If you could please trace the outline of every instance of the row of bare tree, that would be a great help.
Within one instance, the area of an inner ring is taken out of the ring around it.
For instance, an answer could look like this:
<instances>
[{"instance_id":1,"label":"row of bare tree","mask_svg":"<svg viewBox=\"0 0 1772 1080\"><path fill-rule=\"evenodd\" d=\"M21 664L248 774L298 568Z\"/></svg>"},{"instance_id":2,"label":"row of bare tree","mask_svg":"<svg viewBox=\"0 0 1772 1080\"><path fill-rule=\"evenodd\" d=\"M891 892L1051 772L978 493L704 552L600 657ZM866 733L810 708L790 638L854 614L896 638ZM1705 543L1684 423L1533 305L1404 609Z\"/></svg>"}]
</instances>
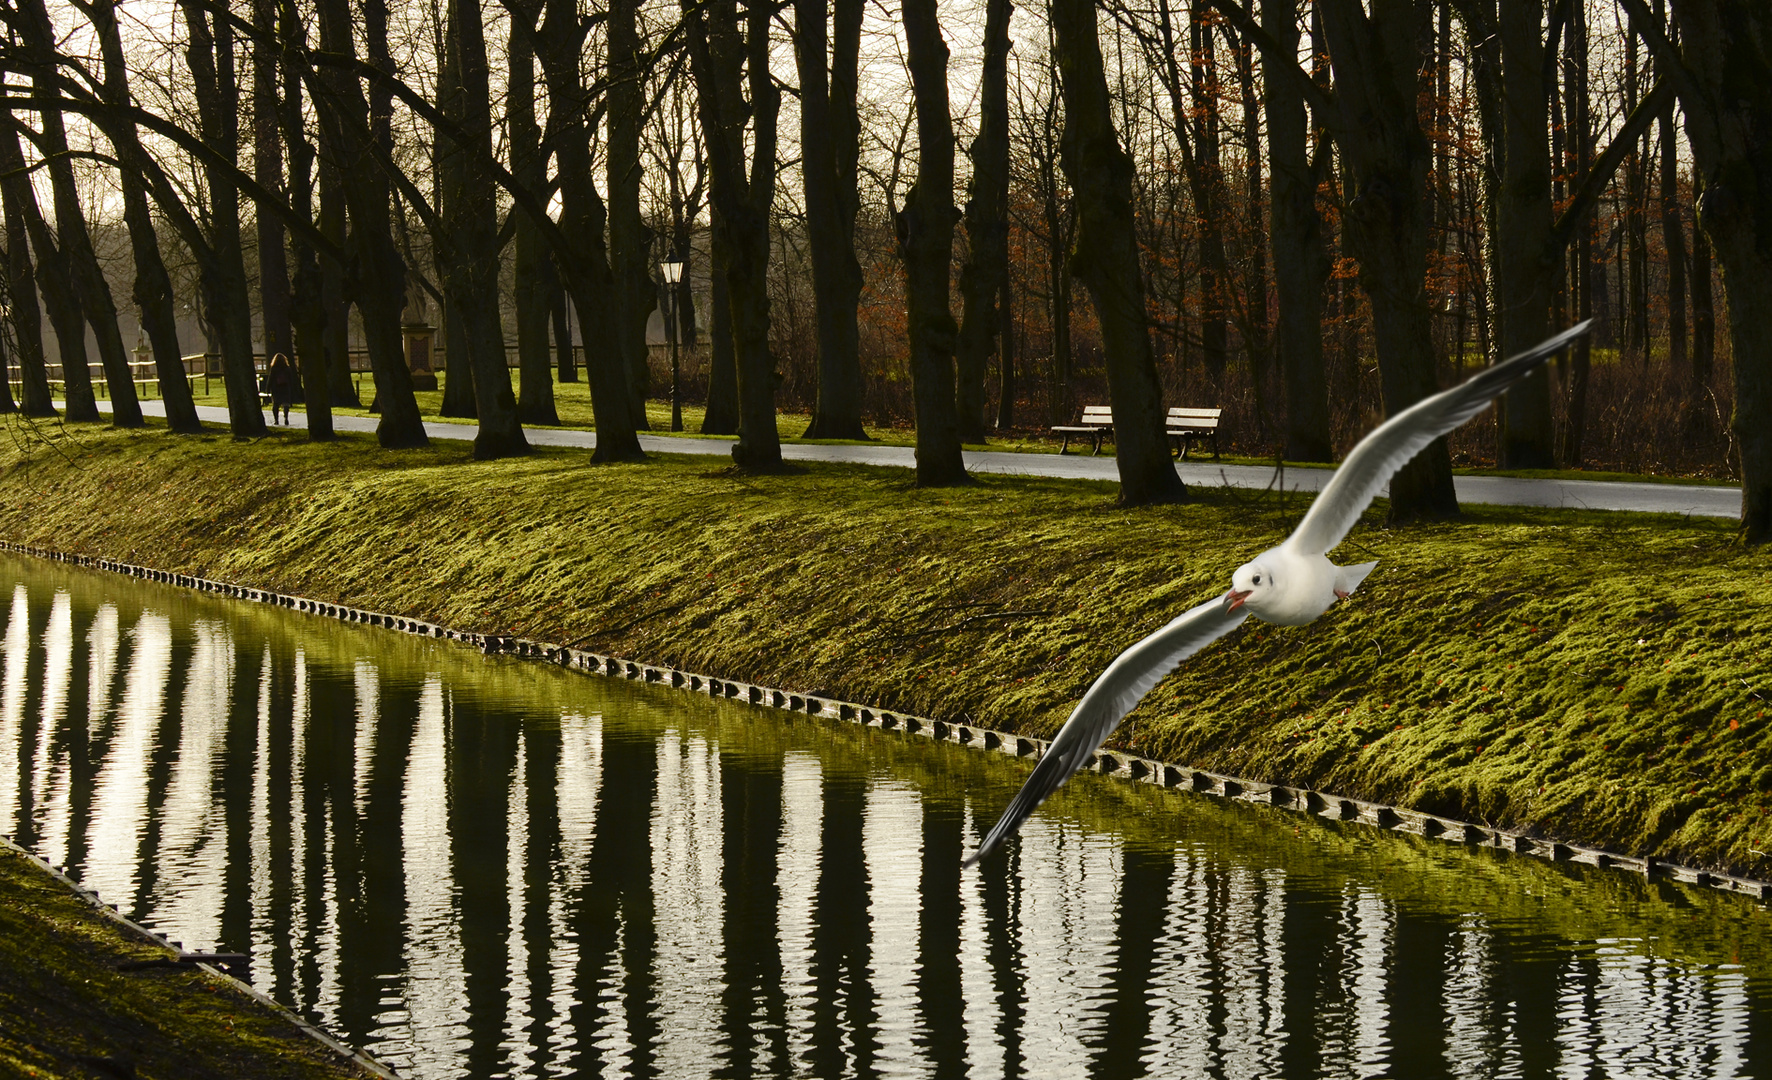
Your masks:
<instances>
[{"instance_id":1,"label":"row of bare tree","mask_svg":"<svg viewBox=\"0 0 1772 1080\"><path fill-rule=\"evenodd\" d=\"M352 402L346 334L354 307L373 373L381 443L396 448L425 442L402 345L401 320L413 279L442 302L449 345L445 411L478 416L477 457L525 453L524 424L556 420L549 323L564 379L577 378L562 316L568 298L579 319L601 461L641 458L654 247L681 259L706 234L712 273L706 430L737 433L734 460L747 469L779 467L777 321L783 247L804 245L818 360L809 436L864 437L862 344L884 295L902 323L923 484L964 483L960 445L985 436L993 358L998 423L1016 403L1012 265L1038 237L1050 372L1064 386L1073 376L1070 281L1081 281L1116 421L1124 502L1180 498L1162 434L1162 357L1196 355L1210 377L1242 359L1291 459L1328 460L1333 450L1328 324L1358 317L1370 338L1383 410L1395 412L1439 387L1449 352L1508 353L1587 313L1609 314L1620 343L1648 353L1648 211L1658 203L1669 359L1709 378L1712 252L1728 297L1735 445L1745 483L1743 537L1772 537L1772 342L1755 315L1772 309L1772 80L1762 48L1772 15L1752 0L1498 0L1109 0L1058 0L1014 17L1006 0L965 11L904 0L885 29L859 0L820 2L506 0L497 10L469 0L390 10L386 0L188 0L127 16L116 0L0 0L8 128L0 137L7 307L25 412L51 412L41 318L55 329L70 420L99 419L84 348L92 329L119 425L141 423L113 299L86 215L120 217L128 232L136 304L176 432L198 429L179 360L171 263L191 267L222 358L235 433L261 434L252 344L300 355L312 438L330 438L332 404ZM1542 467L1580 456L1580 407L1559 448L1548 373L1507 396L1497 449L1502 466ZM1395 520L1455 513L1449 452L1442 442L1411 463L1391 486ZM858 246L868 181L882 189L895 257L889 277ZM896 45L908 109L880 112L880 67L863 54ZM1564 369L1572 401L1584 395L1591 361L1584 347ZM505 365L506 304L514 308L520 391ZM414 27L429 28L429 64L415 62ZM771 59L780 43L792 44L793 81ZM955 69L948 42L969 35L965 63ZM1691 232L1679 211L1685 194L1700 200ZM1620 293L1611 301L1607 261L1616 250ZM676 308L694 333L688 282Z\"/></svg>"}]
</instances>

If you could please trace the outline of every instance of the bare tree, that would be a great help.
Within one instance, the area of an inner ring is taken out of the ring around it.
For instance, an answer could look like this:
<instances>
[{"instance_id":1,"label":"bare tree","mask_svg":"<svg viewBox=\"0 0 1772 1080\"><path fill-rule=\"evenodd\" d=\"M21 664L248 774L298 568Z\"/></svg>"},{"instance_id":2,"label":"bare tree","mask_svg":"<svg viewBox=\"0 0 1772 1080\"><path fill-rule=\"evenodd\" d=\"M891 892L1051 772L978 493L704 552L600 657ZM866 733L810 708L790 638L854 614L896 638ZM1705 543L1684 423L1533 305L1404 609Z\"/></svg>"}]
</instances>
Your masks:
<instances>
[{"instance_id":1,"label":"bare tree","mask_svg":"<svg viewBox=\"0 0 1772 1080\"><path fill-rule=\"evenodd\" d=\"M128 354L119 331L114 300L92 245L88 224L77 188L62 110L57 106L59 85L54 32L44 0L21 0L15 25L24 31L34 88L40 100L40 132L35 139L50 180L60 266L67 272L71 294L94 337L111 396L113 424L132 429L144 425Z\"/></svg>"},{"instance_id":2,"label":"bare tree","mask_svg":"<svg viewBox=\"0 0 1772 1080\"><path fill-rule=\"evenodd\" d=\"M97 408L85 345L84 323L73 291L66 257L43 218L17 136L12 130L0 132L0 190L4 191L9 215L16 214L30 240L28 249L19 239L11 241L14 259L25 258L29 266L30 252L35 251L36 281L56 337L63 382L65 417L69 421L98 422L103 419Z\"/></svg>"},{"instance_id":3,"label":"bare tree","mask_svg":"<svg viewBox=\"0 0 1772 1080\"><path fill-rule=\"evenodd\" d=\"M656 306L656 293L648 264L652 237L641 216L639 196L641 185L640 135L645 110L637 19L639 0L609 0L606 24L609 73L607 100L606 186L609 202L609 257L613 280L615 347L623 367L635 426L642 431L648 428L645 408L650 372L645 331L650 314Z\"/></svg>"},{"instance_id":4,"label":"bare tree","mask_svg":"<svg viewBox=\"0 0 1772 1080\"><path fill-rule=\"evenodd\" d=\"M854 234L859 197L857 180L860 122L857 106L859 49L864 7L862 0L836 0L830 6L835 26L828 77L826 70L826 4L820 0L795 0L795 48L801 87L802 161L807 231L813 266L813 285L819 347L818 393L805 438L867 439L861 416L862 392L857 307L864 279L855 253Z\"/></svg>"},{"instance_id":5,"label":"bare tree","mask_svg":"<svg viewBox=\"0 0 1772 1080\"><path fill-rule=\"evenodd\" d=\"M11 326L14 355L20 367L21 387L20 412L27 417L52 417L57 415L51 396L42 344L41 316L25 221L12 184L0 185L0 203L4 204L5 238L5 286L6 318ZM0 133L0 153L10 138Z\"/></svg>"},{"instance_id":6,"label":"bare tree","mask_svg":"<svg viewBox=\"0 0 1772 1080\"><path fill-rule=\"evenodd\" d=\"M335 378L326 353L327 312L324 303L324 277L314 243L298 230L290 238L295 270L290 306L293 343L300 360L309 441L330 441L335 438L332 411ZM282 65L284 91L279 105L283 141L288 153L290 211L304 222L314 222L313 191L315 151L307 137L303 112L303 89L301 65L290 63ZM298 56L306 41L306 31L294 0L277 0L277 32L284 56Z\"/></svg>"},{"instance_id":7,"label":"bare tree","mask_svg":"<svg viewBox=\"0 0 1772 1080\"><path fill-rule=\"evenodd\" d=\"M683 1L684 24L708 154L715 249L714 272L723 276L734 351L739 410L738 440L731 453L738 466L758 470L779 469L782 461L775 409L775 369L769 346L769 222L776 181L776 128L781 93L769 72L769 29L772 6L764 0L747 0L742 28L735 0L713 0L704 4ZM722 328L715 318L716 350Z\"/></svg>"},{"instance_id":8,"label":"bare tree","mask_svg":"<svg viewBox=\"0 0 1772 1080\"><path fill-rule=\"evenodd\" d=\"M1187 491L1170 460L1161 390L1151 347L1132 208L1133 161L1120 145L1112 121L1107 84L1103 70L1093 0L1053 0L1051 11L1056 59L1063 78L1065 122L1062 144L1063 168L1076 195L1078 226L1072 264L1090 291L1101 327L1112 406L1121 504L1135 505L1183 499Z\"/></svg>"},{"instance_id":9,"label":"bare tree","mask_svg":"<svg viewBox=\"0 0 1772 1080\"><path fill-rule=\"evenodd\" d=\"M196 0L179 0L189 36L186 57L198 106L203 143L213 157L204 168L209 203L207 232L185 238L200 263L205 317L219 334L231 429L237 437L261 437L267 429L259 402L252 347L250 314L241 231L241 202L236 177L239 140L238 86L235 63L234 29L225 16L213 17L210 9Z\"/></svg>"},{"instance_id":10,"label":"bare tree","mask_svg":"<svg viewBox=\"0 0 1772 1080\"><path fill-rule=\"evenodd\" d=\"M985 43L980 100L979 129L969 151L972 164L970 191L965 210L967 257L958 282L964 305L956 355L958 378L957 405L961 437L964 442L983 442L986 421L984 387L988 358L1003 323L997 305L1007 304L1008 260L1009 128L1007 74L1011 4L1006 0L988 0L986 8Z\"/></svg>"},{"instance_id":11,"label":"bare tree","mask_svg":"<svg viewBox=\"0 0 1772 1080\"><path fill-rule=\"evenodd\" d=\"M253 0L253 22L265 31L252 46L253 89L252 100L253 176L262 189L284 196L283 164L277 58L279 43L272 32L276 24L274 0ZM260 210L256 215L261 315L265 356L293 355L290 282L284 243L285 230L277 214Z\"/></svg>"},{"instance_id":12,"label":"bare tree","mask_svg":"<svg viewBox=\"0 0 1772 1080\"><path fill-rule=\"evenodd\" d=\"M917 177L896 220L900 253L905 269L910 360L916 407L916 474L919 487L966 483L970 479L963 466L955 392L954 348L958 330L949 305L954 226L960 215L953 202L954 135L947 90L948 50L939 30L935 0L904 0L901 9L907 46L907 60L916 100L918 141Z\"/></svg>"},{"instance_id":13,"label":"bare tree","mask_svg":"<svg viewBox=\"0 0 1772 1080\"><path fill-rule=\"evenodd\" d=\"M378 80L366 99L356 68L339 64L322 71L326 93L317 105L349 220L348 247L355 265L351 288L360 312L381 416L376 434L383 447L396 448L428 445L404 353L400 316L405 304L406 266L394 242L388 215L393 204L391 170L387 152L388 92ZM347 0L317 0L322 50L349 63L355 59L355 24ZM369 63L385 73L391 62L386 56L386 12L381 0L365 0L364 24ZM323 174L322 215L326 212Z\"/></svg>"},{"instance_id":14,"label":"bare tree","mask_svg":"<svg viewBox=\"0 0 1772 1080\"><path fill-rule=\"evenodd\" d=\"M447 269L443 287L449 310L460 320L463 333L456 339L467 351L479 421L473 455L482 460L526 454L530 449L519 422L506 362L498 293L499 247L488 62L479 0L449 0L445 67L440 85L440 113L451 122L452 134L438 137L446 145L439 157L439 193L438 224L439 260Z\"/></svg>"},{"instance_id":15,"label":"bare tree","mask_svg":"<svg viewBox=\"0 0 1772 1080\"><path fill-rule=\"evenodd\" d=\"M555 426L560 423L554 396L554 382L548 347L548 321L559 287L546 243L536 222L514 208L514 293L520 377L518 415L521 422ZM535 26L524 9L513 5L509 12L510 26L507 53L506 129L513 179L533 192L546 187L546 160L541 147L542 132L536 117Z\"/></svg>"},{"instance_id":16,"label":"bare tree","mask_svg":"<svg viewBox=\"0 0 1772 1080\"><path fill-rule=\"evenodd\" d=\"M1750 545L1772 542L1772 328L1764 316L1772 304L1772 166L1772 71L1767 68L1763 43L1772 39L1772 12L1753 0L1670 0L1679 44L1641 0L1623 0L1635 31L1646 38L1677 89L1696 166L1703 177L1704 196L1698 218L1724 270L1733 350L1735 405L1731 423L1739 450L1744 493L1739 538Z\"/></svg>"},{"instance_id":17,"label":"bare tree","mask_svg":"<svg viewBox=\"0 0 1772 1080\"><path fill-rule=\"evenodd\" d=\"M119 159L119 182L136 271L132 294L152 351L169 431L194 435L202 430L186 375L177 333L174 289L161 255L158 233L149 208L149 196L144 175L150 168L132 126L116 125L114 147ZM114 0L93 0L83 8L100 42L103 76L100 93L106 103L116 106L128 106L130 94Z\"/></svg>"},{"instance_id":18,"label":"bare tree","mask_svg":"<svg viewBox=\"0 0 1772 1080\"><path fill-rule=\"evenodd\" d=\"M597 437L593 462L643 460L628 398L625 365L616 344L619 313L612 301L615 286L605 239L608 211L593 179L591 144L594 93L583 84L580 58L587 30L574 0L545 0L545 15L536 50L547 83L552 141L557 160L561 205L554 255L581 322ZM539 226L540 205L526 209ZM535 10L533 4L517 3L531 15Z\"/></svg>"},{"instance_id":19,"label":"bare tree","mask_svg":"<svg viewBox=\"0 0 1772 1080\"><path fill-rule=\"evenodd\" d=\"M1666 272L1666 300L1669 365L1678 370L1686 370L1689 364L1688 339L1685 225L1682 219L1683 198L1679 189L1679 158L1674 119L1676 104L1671 96L1657 119L1660 148L1659 190L1658 194Z\"/></svg>"},{"instance_id":20,"label":"bare tree","mask_svg":"<svg viewBox=\"0 0 1772 1080\"><path fill-rule=\"evenodd\" d=\"M1043 289L1037 296L1045 301L1049 334L1048 419L1057 424L1071 420L1073 363L1071 324L1072 280L1069 258L1075 227L1071 194L1061 169L1059 144L1063 115L1056 67L1049 58L1040 65L1038 78L1029 81L1025 67L1016 83L1013 113L1013 141L1022 153L1011 158L1011 180L1029 195L1033 206L1022 227L1041 243Z\"/></svg>"},{"instance_id":21,"label":"bare tree","mask_svg":"<svg viewBox=\"0 0 1772 1080\"><path fill-rule=\"evenodd\" d=\"M1296 461L1333 461L1327 386L1322 343L1323 288L1331 270L1322 220L1316 206L1317 180L1325 163L1312 160L1308 143L1309 128L1304 96L1290 75L1300 40L1297 0L1262 0L1262 23L1282 55L1263 55L1263 89L1267 119L1274 277L1278 312L1276 347L1286 406L1285 458Z\"/></svg>"}]
</instances>

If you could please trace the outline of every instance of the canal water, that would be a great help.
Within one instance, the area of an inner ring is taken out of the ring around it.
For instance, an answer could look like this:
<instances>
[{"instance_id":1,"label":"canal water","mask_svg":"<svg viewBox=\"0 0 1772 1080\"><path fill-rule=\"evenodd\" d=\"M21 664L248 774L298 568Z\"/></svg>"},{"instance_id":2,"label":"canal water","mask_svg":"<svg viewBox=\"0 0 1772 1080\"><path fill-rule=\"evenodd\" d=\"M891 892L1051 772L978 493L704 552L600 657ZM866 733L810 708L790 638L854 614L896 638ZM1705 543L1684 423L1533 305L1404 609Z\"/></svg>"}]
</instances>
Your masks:
<instances>
[{"instance_id":1,"label":"canal water","mask_svg":"<svg viewBox=\"0 0 1772 1080\"><path fill-rule=\"evenodd\" d=\"M1696 887L1414 838L1274 809L1084 775L1053 799L1004 854L969 872L959 866L1030 767L997 754L475 654L455 645L0 555L0 829L186 947L250 952L253 983L410 1076L801 1077L1737 1077L1772 1076L1771 930L1761 905Z\"/></svg>"}]
</instances>

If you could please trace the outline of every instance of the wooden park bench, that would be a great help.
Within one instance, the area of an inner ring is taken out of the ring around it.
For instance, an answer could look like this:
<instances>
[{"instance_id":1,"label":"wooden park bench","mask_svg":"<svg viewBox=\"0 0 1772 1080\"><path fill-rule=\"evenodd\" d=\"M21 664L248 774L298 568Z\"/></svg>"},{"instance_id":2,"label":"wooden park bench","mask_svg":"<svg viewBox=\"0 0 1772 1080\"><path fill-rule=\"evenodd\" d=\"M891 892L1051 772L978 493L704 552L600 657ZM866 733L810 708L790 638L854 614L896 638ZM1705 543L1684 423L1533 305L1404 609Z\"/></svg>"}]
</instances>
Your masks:
<instances>
[{"instance_id":1,"label":"wooden park bench","mask_svg":"<svg viewBox=\"0 0 1772 1080\"><path fill-rule=\"evenodd\" d=\"M1068 441L1073 436L1088 437L1092 440L1094 453L1098 455L1103 438L1112 438L1113 421L1111 407L1090 405L1084 407L1078 424L1055 426L1050 430L1061 435L1060 455L1068 453Z\"/></svg>"},{"instance_id":2,"label":"wooden park bench","mask_svg":"<svg viewBox=\"0 0 1772 1080\"><path fill-rule=\"evenodd\" d=\"M1217 436L1222 410L1218 408L1203 409L1178 407L1168 410L1166 430L1175 447L1175 453L1178 458L1185 458L1193 443L1209 439L1214 460L1219 458Z\"/></svg>"}]
</instances>

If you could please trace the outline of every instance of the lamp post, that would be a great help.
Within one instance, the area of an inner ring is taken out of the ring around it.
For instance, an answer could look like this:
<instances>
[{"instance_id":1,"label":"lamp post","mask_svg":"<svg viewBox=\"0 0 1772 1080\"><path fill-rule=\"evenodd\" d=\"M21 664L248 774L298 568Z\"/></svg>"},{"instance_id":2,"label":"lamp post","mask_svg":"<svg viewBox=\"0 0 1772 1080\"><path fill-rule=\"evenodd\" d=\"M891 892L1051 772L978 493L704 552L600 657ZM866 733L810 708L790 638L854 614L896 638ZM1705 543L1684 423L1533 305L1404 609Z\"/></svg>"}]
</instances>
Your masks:
<instances>
[{"instance_id":1,"label":"lamp post","mask_svg":"<svg viewBox=\"0 0 1772 1080\"><path fill-rule=\"evenodd\" d=\"M659 265L667 299L665 318L665 327L670 348L671 364L671 432L683 431L679 385L679 366L676 319L676 287L680 280L684 266L682 261L666 260Z\"/></svg>"}]
</instances>

